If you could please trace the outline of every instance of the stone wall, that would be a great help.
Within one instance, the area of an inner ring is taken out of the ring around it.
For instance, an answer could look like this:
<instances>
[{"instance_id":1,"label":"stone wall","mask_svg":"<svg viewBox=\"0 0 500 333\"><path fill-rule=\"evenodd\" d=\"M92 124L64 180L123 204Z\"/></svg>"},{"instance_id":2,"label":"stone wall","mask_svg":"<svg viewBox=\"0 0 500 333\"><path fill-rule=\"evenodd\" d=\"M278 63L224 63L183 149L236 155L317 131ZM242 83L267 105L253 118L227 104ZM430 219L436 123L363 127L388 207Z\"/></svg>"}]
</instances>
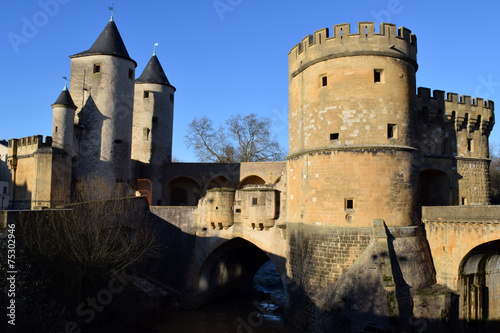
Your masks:
<instances>
[{"instance_id":1,"label":"stone wall","mask_svg":"<svg viewBox=\"0 0 500 333\"><path fill-rule=\"evenodd\" d=\"M47 137L44 143L42 135L37 135L18 139L13 139L9 140L8 155L8 159L7 163L11 172L12 182L9 195L11 200L11 209L28 209L32 208L32 204L33 196L37 190L37 182L43 183L39 190L43 191L50 190L50 184L47 184L50 178L51 169L38 170L44 168L50 167L51 162L44 158L40 159L40 155L36 153L41 148L49 148L52 142L51 137ZM49 175L48 179L37 179L37 170L46 175ZM47 193L40 195L47 198Z\"/></svg>"},{"instance_id":2,"label":"stone wall","mask_svg":"<svg viewBox=\"0 0 500 333\"><path fill-rule=\"evenodd\" d=\"M460 177L458 182L459 186L459 204L464 205L486 205L490 204L491 191L489 167L490 161L486 159L481 160L479 159L474 159L460 158L457 162L457 172Z\"/></svg>"},{"instance_id":3,"label":"stone wall","mask_svg":"<svg viewBox=\"0 0 500 333\"><path fill-rule=\"evenodd\" d=\"M298 284L307 292L316 292L326 287L340 278L341 275L349 269L369 244L373 237L373 228L322 227L324 228L302 224L288 223L287 228L287 268L288 276Z\"/></svg>"},{"instance_id":4,"label":"stone wall","mask_svg":"<svg viewBox=\"0 0 500 333\"><path fill-rule=\"evenodd\" d=\"M372 148L357 147L349 149L336 149L329 151L315 151L288 159L287 166L287 221L308 223L314 225L335 225L341 227L370 227L374 218L384 219L388 225L411 225L418 221L417 214L418 209L416 200L418 188L418 174L413 168L414 155L403 147L376 147Z\"/></svg>"},{"instance_id":5,"label":"stone wall","mask_svg":"<svg viewBox=\"0 0 500 333\"><path fill-rule=\"evenodd\" d=\"M417 290L428 287L435 283L430 254L420 226L400 227L387 228L383 220L375 219L371 228L321 228L305 225L287 226L288 252L288 274L291 280L288 286L291 294L289 313L290 319L304 331L311 332L341 332L350 331L357 332L385 330L391 327L398 327L402 331L411 329L412 297Z\"/></svg>"},{"instance_id":6,"label":"stone wall","mask_svg":"<svg viewBox=\"0 0 500 333\"><path fill-rule=\"evenodd\" d=\"M161 256L151 262L151 268L154 272L157 279L169 287L183 293L189 287L186 281L186 276L190 269L196 248L196 244L194 215L195 207L150 207L152 217L152 221L155 225L159 242L162 246L159 250Z\"/></svg>"}]
</instances>

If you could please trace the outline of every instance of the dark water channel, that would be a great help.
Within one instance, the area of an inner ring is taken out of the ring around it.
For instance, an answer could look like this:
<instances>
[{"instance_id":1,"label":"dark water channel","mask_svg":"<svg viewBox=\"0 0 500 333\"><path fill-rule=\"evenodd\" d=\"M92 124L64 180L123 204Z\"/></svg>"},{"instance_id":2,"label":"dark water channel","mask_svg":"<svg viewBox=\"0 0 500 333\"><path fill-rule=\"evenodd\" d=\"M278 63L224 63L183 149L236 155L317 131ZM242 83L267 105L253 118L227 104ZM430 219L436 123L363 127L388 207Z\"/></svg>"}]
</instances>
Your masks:
<instances>
[{"instance_id":1,"label":"dark water channel","mask_svg":"<svg viewBox=\"0 0 500 333\"><path fill-rule=\"evenodd\" d=\"M283 312L284 292L279 276L272 262L268 260L255 275L253 284L240 291L236 294L216 302L208 304L197 310L166 312L164 322L156 326L153 332L160 333L265 333L285 332L290 333L299 333L293 327L285 322Z\"/></svg>"}]
</instances>

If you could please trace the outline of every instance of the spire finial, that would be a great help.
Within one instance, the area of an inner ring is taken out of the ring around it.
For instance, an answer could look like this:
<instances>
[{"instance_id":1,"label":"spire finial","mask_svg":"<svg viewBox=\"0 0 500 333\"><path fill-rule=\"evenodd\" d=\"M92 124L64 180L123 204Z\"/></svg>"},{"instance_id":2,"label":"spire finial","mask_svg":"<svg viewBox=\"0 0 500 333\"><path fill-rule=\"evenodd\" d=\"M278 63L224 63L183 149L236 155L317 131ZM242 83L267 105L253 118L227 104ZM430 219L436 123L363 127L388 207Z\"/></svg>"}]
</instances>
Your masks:
<instances>
[{"instance_id":1,"label":"spire finial","mask_svg":"<svg viewBox=\"0 0 500 333\"><path fill-rule=\"evenodd\" d=\"M68 90L68 86L67 85L68 81L67 77L62 77L65 81L65 85L63 90L67 90L66 91Z\"/></svg>"},{"instance_id":2,"label":"spire finial","mask_svg":"<svg viewBox=\"0 0 500 333\"><path fill-rule=\"evenodd\" d=\"M158 43L156 43L152 46L154 47L153 54L153 56L156 56L156 48L158 45Z\"/></svg>"},{"instance_id":3,"label":"spire finial","mask_svg":"<svg viewBox=\"0 0 500 333\"><path fill-rule=\"evenodd\" d=\"M111 10L111 17L110 21L113 21L114 16L114 12L116 12L116 10L114 8L114 4L113 2L111 7L109 7L109 10Z\"/></svg>"}]
</instances>

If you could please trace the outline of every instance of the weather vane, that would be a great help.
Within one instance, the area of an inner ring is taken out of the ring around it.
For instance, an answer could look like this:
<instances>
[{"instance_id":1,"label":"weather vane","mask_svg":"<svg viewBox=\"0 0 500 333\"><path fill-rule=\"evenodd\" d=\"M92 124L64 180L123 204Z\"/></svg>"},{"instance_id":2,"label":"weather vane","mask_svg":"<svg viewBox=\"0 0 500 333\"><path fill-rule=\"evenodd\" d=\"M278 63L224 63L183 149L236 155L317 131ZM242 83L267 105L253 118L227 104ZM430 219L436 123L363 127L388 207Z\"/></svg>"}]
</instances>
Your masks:
<instances>
[{"instance_id":1,"label":"weather vane","mask_svg":"<svg viewBox=\"0 0 500 333\"><path fill-rule=\"evenodd\" d=\"M153 56L157 55L156 54L156 48L158 45L158 43L156 43L152 46L154 47Z\"/></svg>"},{"instance_id":2,"label":"weather vane","mask_svg":"<svg viewBox=\"0 0 500 333\"><path fill-rule=\"evenodd\" d=\"M66 77L62 77L65 81L65 85L64 90L67 90L67 86L68 78Z\"/></svg>"},{"instance_id":3,"label":"weather vane","mask_svg":"<svg viewBox=\"0 0 500 333\"><path fill-rule=\"evenodd\" d=\"M114 9L114 4L113 2L111 7L109 7L109 10L111 10L111 19L109 20L113 21L114 13L115 12L117 11Z\"/></svg>"}]
</instances>

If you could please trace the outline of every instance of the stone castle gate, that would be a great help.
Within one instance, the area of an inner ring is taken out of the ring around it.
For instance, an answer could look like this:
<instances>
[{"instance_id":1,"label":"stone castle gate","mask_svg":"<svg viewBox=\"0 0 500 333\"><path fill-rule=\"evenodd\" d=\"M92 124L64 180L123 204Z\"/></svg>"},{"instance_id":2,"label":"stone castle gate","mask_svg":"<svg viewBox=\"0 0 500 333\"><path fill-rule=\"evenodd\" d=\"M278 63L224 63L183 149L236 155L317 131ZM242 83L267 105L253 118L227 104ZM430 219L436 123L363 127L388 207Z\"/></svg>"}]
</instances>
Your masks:
<instances>
[{"instance_id":1,"label":"stone castle gate","mask_svg":"<svg viewBox=\"0 0 500 333\"><path fill-rule=\"evenodd\" d=\"M267 228L259 228L250 223L235 222L229 227L219 228L209 223L201 223L197 216L198 207L153 207L150 212L157 218L157 222L164 231L166 246L168 275L175 269L181 278L169 280L169 286L186 296L183 306L196 307L228 294L234 293L251 282L255 273L266 261L271 260L282 278L282 282L288 294L288 299L297 302L303 290L294 289L287 270L287 265L298 244L293 238L297 235L297 230L287 230L287 224L280 224ZM449 307L458 309L459 326L469 322L483 322L490 318L489 325L496 325L500 318L500 303L498 299L500 283L500 207L495 206L422 207L424 238L428 244L434 267L437 284L445 287L449 295ZM330 290L334 284L337 291L346 288L335 286L340 284L364 283L364 271L358 267L367 264L367 257L375 257L374 253L390 256L392 246L396 249L410 245L414 233L420 231L418 227L392 228L384 230L383 221L381 225L374 224L371 235L360 236L356 235L331 240L332 245L345 250L344 260L350 260L348 252L361 246L364 250L341 275L335 283L317 292L307 301L309 305L285 304L289 308L304 307L303 315L314 319L326 300L321 298L334 297ZM377 258L386 267L381 276L397 285L401 283L401 276L394 275L394 261ZM415 258L397 258L403 271ZM339 253L324 253L325 262L338 260ZM413 310L416 317L422 314L419 301L415 301ZM417 290L410 290L409 295L419 298ZM321 266L323 262L313 262L313 265ZM450 317L453 310L449 309L447 313ZM325 235L334 231L324 231ZM308 240L313 245L315 240ZM311 257L317 256L311 252ZM317 267L308 267L312 270Z\"/></svg>"}]
</instances>

